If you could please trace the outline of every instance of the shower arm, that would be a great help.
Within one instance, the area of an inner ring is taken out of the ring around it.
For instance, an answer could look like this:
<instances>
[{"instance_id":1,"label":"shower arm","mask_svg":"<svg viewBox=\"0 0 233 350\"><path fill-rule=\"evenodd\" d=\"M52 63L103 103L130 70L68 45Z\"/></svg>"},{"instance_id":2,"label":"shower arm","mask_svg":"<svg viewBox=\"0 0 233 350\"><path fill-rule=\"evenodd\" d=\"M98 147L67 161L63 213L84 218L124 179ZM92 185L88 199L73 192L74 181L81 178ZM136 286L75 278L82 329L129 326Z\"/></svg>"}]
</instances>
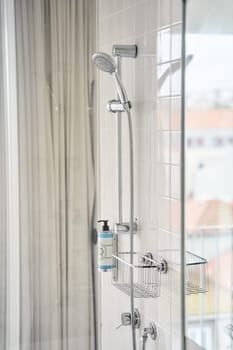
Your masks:
<instances>
[{"instance_id":1,"label":"shower arm","mask_svg":"<svg viewBox=\"0 0 233 350\"><path fill-rule=\"evenodd\" d=\"M132 104L128 99L127 94L123 85L121 81L121 58L137 58L137 45L124 45L114 44L112 47L112 56L116 58L116 70L114 75L114 79L117 85L117 100L110 100L107 105L108 112L117 113L117 158L118 172L117 176L118 188L118 223L114 224L115 240L115 253L118 254L118 233L130 233L130 223L123 223L122 206L122 133L121 128L122 122L121 117L121 113L126 111L132 108ZM135 221L133 230L135 234L137 230L137 225ZM116 276L118 271L115 271ZM114 277L117 278L117 276Z\"/></svg>"},{"instance_id":2,"label":"shower arm","mask_svg":"<svg viewBox=\"0 0 233 350\"><path fill-rule=\"evenodd\" d=\"M121 114L122 110L120 110L116 112L118 117L117 120L117 148L118 160L117 158L118 166L118 213L118 217L119 223L122 223L122 174L122 142L121 123L122 125ZM121 61L119 56L117 56L116 59L116 65L117 69L116 70L119 76L121 75ZM119 99L119 96L117 92L117 99Z\"/></svg>"},{"instance_id":3,"label":"shower arm","mask_svg":"<svg viewBox=\"0 0 233 350\"><path fill-rule=\"evenodd\" d=\"M120 45L116 44L112 46L112 56L116 58L116 71L112 74L114 75L114 79L117 85L117 99L109 101L107 105L107 108L109 112L117 113L117 159L118 171L117 175L118 189L118 223L114 224L115 240L115 244L114 242L116 256L118 254L118 235L123 233L124 234L130 233L130 223L123 223L122 206L122 129L121 131L122 125L121 113L129 111L132 106L131 102L128 99L127 94L123 85L121 81L121 58L137 58L137 45ZM135 221L133 224L133 232L136 233L137 229L137 224ZM117 268L114 273L115 280L117 278Z\"/></svg>"},{"instance_id":4,"label":"shower arm","mask_svg":"<svg viewBox=\"0 0 233 350\"><path fill-rule=\"evenodd\" d=\"M131 265L133 261L133 253L134 249L133 238L133 232L134 208L133 210L134 204L134 198L133 180L134 182L133 175L133 140L132 125L132 121L130 111L130 107L124 104L125 112L127 112L127 116L129 131L129 136L130 158L130 204L131 202L130 209L130 253L131 251L130 260ZM131 270L130 277L131 292L130 293L130 301L132 321L131 323L132 339L133 350L137 350L136 339L135 325L134 304L133 281L133 270ZM113 56L122 57L127 56L125 57L136 57L137 50L135 45L129 46L125 46L120 45L120 46L115 45L113 48ZM115 75L115 79L120 91L123 96L120 95L118 90L118 94L122 102L128 102L127 98L126 93L124 95L124 90L121 85L120 86L121 81L116 79L119 77L117 72ZM134 55L130 56L132 47L135 49ZM116 235L116 245L118 250L118 235ZM122 170L121 172L121 182L122 180ZM122 49L126 49L127 55L125 53L126 52ZM125 54L121 54L123 50ZM125 101L124 99L125 96Z\"/></svg>"},{"instance_id":5,"label":"shower arm","mask_svg":"<svg viewBox=\"0 0 233 350\"><path fill-rule=\"evenodd\" d=\"M122 139L121 126L122 122L121 117L121 113L126 111L124 107L120 101L121 97L119 93L119 89L117 89L117 100L113 100L109 102L107 107L110 112L117 113L117 135L118 161L117 159L118 165L118 216L119 224L122 224L123 219L122 216ZM132 58L136 58L137 54L137 45L126 45L114 44L112 47L112 56L116 58L116 70L115 81L118 76L118 82L121 87L121 91L123 92L125 99L128 103L129 110L132 106L128 100L126 92L121 82L121 57L127 58L125 57ZM116 246L118 245L116 241Z\"/></svg>"},{"instance_id":6,"label":"shower arm","mask_svg":"<svg viewBox=\"0 0 233 350\"><path fill-rule=\"evenodd\" d=\"M122 172L122 124L121 114L124 110L122 105L119 101L120 96L119 98L118 89L117 92L117 100L113 100L108 102L107 107L108 111L113 113L117 113L117 181L118 203L118 223L122 223L123 218L122 207ZM119 251L119 245L118 236L115 230L114 241L114 250L116 255L118 255ZM121 60L119 56L117 56L116 59L116 71L120 77L121 74ZM113 270L113 279L117 281L118 275L118 270L117 268ZM115 109L114 108L113 109L115 101L117 104L119 109ZM120 108L119 108L119 104L120 104Z\"/></svg>"}]
</instances>

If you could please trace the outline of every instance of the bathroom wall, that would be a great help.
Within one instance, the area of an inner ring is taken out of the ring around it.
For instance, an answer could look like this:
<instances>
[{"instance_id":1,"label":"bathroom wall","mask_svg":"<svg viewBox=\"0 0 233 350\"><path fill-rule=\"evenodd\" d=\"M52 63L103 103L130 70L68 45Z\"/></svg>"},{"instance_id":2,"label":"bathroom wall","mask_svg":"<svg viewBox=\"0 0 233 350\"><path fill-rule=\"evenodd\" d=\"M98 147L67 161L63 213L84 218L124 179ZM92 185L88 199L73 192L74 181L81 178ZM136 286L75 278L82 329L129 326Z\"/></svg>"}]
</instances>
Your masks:
<instances>
[{"instance_id":1,"label":"bathroom wall","mask_svg":"<svg viewBox=\"0 0 233 350\"><path fill-rule=\"evenodd\" d=\"M147 326L152 319L158 325L158 337L156 341L148 340L147 349L172 350L181 350L180 269L179 263L180 259L180 137L181 109L181 71L180 67L181 49L181 0L97 0L98 42L98 50L111 53L112 44L138 44L138 57L134 59L122 59L122 79L126 87L129 98L133 103L132 115L134 134L135 168L135 216L138 222L138 231L135 238L136 250L144 253L150 251L154 256L161 255L169 261L169 274L161 276L161 284L160 297L153 299L136 299L135 304L142 316L142 326L137 332L138 345L142 327ZM113 225L118 219L117 184L117 116L106 111L106 102L116 96L113 79L107 74L100 72L98 91L98 136L99 140L98 201L98 218L108 218ZM130 310L130 299L111 285L111 273L99 273L100 289L100 323L101 333L100 350L130 349L131 343L131 327L114 328L119 325L121 313ZM123 219L129 221L129 204L128 173L129 169L128 138L128 128L126 116L122 114L123 140ZM120 247L123 251L128 249L129 236L120 237Z\"/></svg>"}]
</instances>

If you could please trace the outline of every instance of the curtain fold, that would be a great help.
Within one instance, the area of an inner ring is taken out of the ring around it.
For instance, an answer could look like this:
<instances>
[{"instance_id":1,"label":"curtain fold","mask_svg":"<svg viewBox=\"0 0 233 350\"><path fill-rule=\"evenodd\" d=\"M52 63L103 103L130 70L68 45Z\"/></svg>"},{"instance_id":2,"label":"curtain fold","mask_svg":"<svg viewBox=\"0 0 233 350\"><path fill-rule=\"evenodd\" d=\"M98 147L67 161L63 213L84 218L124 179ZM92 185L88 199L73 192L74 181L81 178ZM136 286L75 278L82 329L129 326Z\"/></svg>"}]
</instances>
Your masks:
<instances>
[{"instance_id":1,"label":"curtain fold","mask_svg":"<svg viewBox=\"0 0 233 350\"><path fill-rule=\"evenodd\" d=\"M91 55L93 41L89 19L94 14L93 1L89 0L16 0L15 7L17 42L17 61L18 83L20 191L20 316L20 350L55 350L92 349L94 345L93 332L93 296L91 256L91 223L93 211L95 189L92 139L91 88L93 78L89 63Z\"/></svg>"}]
</instances>

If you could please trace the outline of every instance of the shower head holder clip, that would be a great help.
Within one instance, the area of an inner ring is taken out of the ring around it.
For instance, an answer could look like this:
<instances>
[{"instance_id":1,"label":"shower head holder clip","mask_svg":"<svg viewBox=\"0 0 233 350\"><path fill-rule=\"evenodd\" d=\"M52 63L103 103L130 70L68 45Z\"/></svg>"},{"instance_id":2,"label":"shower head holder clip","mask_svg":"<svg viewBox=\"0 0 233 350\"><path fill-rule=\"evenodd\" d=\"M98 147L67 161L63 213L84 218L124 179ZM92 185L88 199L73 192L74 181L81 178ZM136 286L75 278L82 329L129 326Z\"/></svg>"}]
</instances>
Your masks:
<instances>
[{"instance_id":1,"label":"shower head holder clip","mask_svg":"<svg viewBox=\"0 0 233 350\"><path fill-rule=\"evenodd\" d=\"M113 113L124 112L132 108L132 105L130 101L127 101L127 102L123 104L120 100L116 100L115 99L108 101L107 108L108 111Z\"/></svg>"}]
</instances>

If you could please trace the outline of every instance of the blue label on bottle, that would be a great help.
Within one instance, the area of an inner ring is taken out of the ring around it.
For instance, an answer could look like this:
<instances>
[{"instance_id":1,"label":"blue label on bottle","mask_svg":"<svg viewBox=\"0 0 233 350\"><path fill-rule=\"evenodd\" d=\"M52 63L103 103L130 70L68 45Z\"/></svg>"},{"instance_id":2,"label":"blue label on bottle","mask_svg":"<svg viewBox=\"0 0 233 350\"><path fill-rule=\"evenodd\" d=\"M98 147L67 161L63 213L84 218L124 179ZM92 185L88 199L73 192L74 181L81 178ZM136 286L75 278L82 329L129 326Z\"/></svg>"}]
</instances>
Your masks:
<instances>
[{"instance_id":1,"label":"blue label on bottle","mask_svg":"<svg viewBox=\"0 0 233 350\"><path fill-rule=\"evenodd\" d=\"M97 265L98 269L103 270L111 269L112 267L112 265L98 265L98 267Z\"/></svg>"},{"instance_id":2,"label":"blue label on bottle","mask_svg":"<svg viewBox=\"0 0 233 350\"><path fill-rule=\"evenodd\" d=\"M98 237L103 238L109 238L113 237L113 233L111 232L102 232L98 234Z\"/></svg>"}]
</instances>

